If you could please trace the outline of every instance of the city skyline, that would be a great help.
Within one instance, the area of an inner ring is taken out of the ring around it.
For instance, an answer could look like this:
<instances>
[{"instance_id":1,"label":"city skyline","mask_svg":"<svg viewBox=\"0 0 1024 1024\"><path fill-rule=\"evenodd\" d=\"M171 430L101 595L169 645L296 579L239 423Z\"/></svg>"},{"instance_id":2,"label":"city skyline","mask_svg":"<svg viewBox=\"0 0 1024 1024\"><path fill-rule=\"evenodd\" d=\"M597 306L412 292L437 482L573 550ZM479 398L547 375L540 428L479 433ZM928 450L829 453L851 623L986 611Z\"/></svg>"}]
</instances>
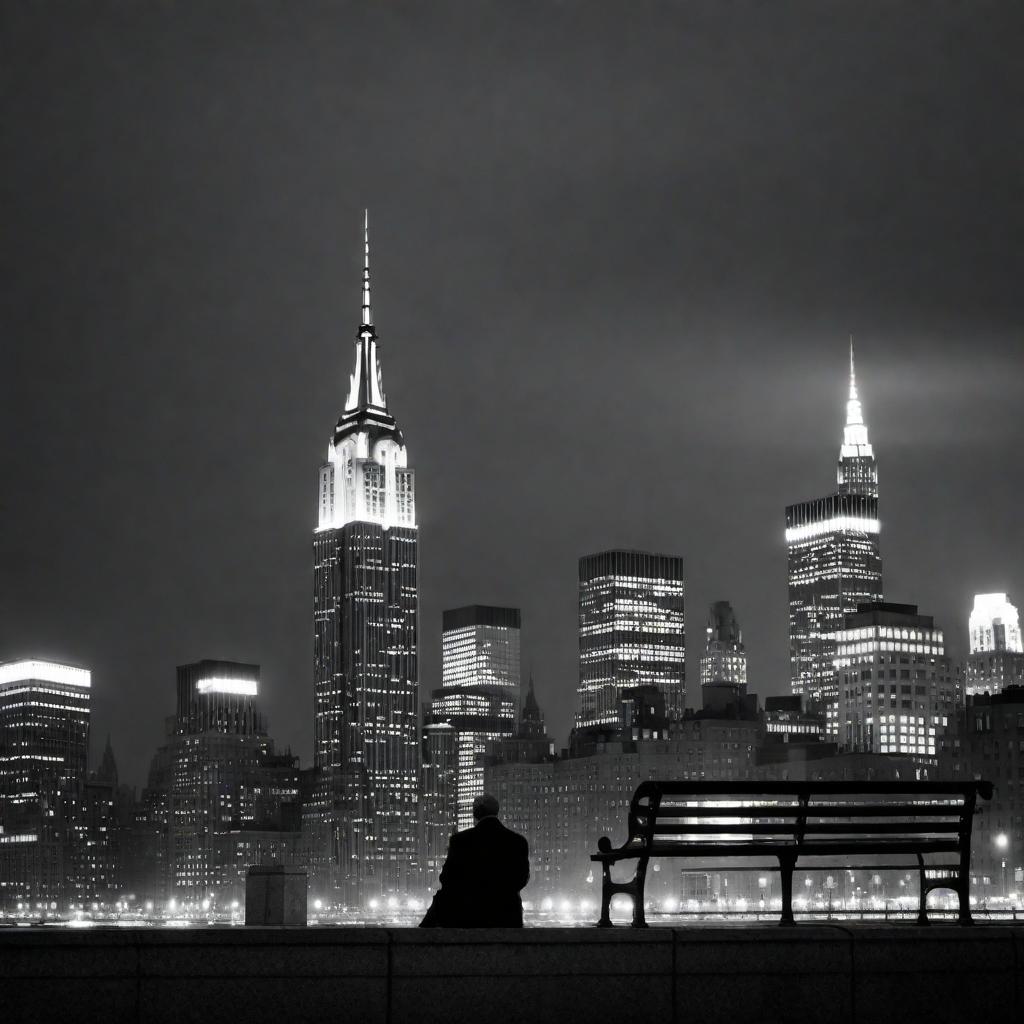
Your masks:
<instances>
[{"instance_id":1,"label":"city skyline","mask_svg":"<svg viewBox=\"0 0 1024 1024\"><path fill-rule=\"evenodd\" d=\"M94 762L109 731L124 779L139 785L168 713L174 667L206 656L258 663L276 742L311 762L309 530L322 427L343 399L359 262L355 224L372 207L390 394L415 445L422 570L420 694L440 685L441 610L475 602L523 608L523 669L532 666L550 732L563 744L576 703L576 560L615 546L676 553L687 561L687 602L700 616L712 601L728 597L744 627L751 689L763 697L788 692L783 506L823 490L842 429L847 333L857 336L858 380L882 474L886 598L925 607L963 658L972 595L1005 591L1019 604L1024 568L1020 514L1020 208L1019 72L1007 79L978 73L1003 63L1012 33L999 20L973 25L943 6L930 21L838 11L838 24L770 59L753 46L750 70L732 66L740 43L696 15L730 71L726 88L707 59L670 72L651 25L640 13L625 51L654 52L653 68L624 79L609 62L581 62L566 20L550 26L559 56L540 56L551 90L500 74L536 41L522 25L499 47L492 72L481 63L481 42L507 27L496 13L430 28L455 34L467 68L425 76L414 73L421 43L380 12L363 12L361 38L302 51L266 12L227 34L186 83L176 71L189 26L149 21L139 48L131 24L108 27L112 64L81 64L90 24L46 50L38 77L14 56L13 189L22 197L8 225L16 261L2 325L15 350L2 405L7 451L1 541L7 584L0 614L0 662L33 657L80 663L92 670ZM283 106L250 73L243 47L254 40L298 77ZM35 54L47 28L19 12L7 46ZM118 92L118 59L147 86ZM933 67L946 33L958 33L962 46ZM312 97L307 122L290 125L298 94ZM423 172L412 190L390 168L405 164ZM777 147L777 108L797 127ZM792 68L785 84L769 74L776 59ZM595 17L587 45L613 26ZM468 137L473 150L462 163L450 157ZM425 139L417 121L436 123L437 138ZM746 40L764 28L753 10ZM698 680L696 643L686 668ZM685 100L707 95L706 112Z\"/></svg>"}]
</instances>

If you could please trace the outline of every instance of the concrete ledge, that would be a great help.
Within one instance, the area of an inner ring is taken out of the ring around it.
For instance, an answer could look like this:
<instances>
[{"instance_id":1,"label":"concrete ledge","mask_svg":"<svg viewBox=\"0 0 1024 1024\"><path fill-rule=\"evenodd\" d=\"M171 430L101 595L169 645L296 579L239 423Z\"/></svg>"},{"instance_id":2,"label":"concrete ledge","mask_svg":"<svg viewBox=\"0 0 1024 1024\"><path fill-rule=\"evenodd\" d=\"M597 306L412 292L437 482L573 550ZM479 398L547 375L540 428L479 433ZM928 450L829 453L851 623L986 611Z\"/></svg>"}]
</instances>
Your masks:
<instances>
[{"instance_id":1,"label":"concrete ledge","mask_svg":"<svg viewBox=\"0 0 1024 1024\"><path fill-rule=\"evenodd\" d=\"M644 1020L679 1024L823 1021L854 1024L895 1021L935 1024L1018 1018L1024 1008L1024 927L983 925L970 928L902 925L710 926L649 930L609 929L440 930L355 928L91 929L0 929L0 996L6 1021L101 1020L105 1022L321 1022L339 1017L382 1024L558 1021L597 1024Z\"/></svg>"}]
</instances>

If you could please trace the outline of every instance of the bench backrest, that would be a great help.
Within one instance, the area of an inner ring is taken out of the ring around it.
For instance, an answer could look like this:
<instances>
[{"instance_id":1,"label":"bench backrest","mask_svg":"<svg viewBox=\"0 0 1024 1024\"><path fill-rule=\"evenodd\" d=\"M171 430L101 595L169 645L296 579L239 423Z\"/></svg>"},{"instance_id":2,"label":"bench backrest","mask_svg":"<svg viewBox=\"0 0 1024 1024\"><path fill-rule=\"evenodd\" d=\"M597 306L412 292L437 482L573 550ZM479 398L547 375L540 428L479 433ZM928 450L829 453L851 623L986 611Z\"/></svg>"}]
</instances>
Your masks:
<instances>
[{"instance_id":1,"label":"bench backrest","mask_svg":"<svg viewBox=\"0 0 1024 1024\"><path fill-rule=\"evenodd\" d=\"M812 782L783 783L668 782L648 781L639 785L630 804L628 843L645 846L656 844L741 842L745 839L802 843L820 840L869 839L880 843L910 840L939 847L968 844L977 797L991 798L993 788L989 782Z\"/></svg>"}]
</instances>

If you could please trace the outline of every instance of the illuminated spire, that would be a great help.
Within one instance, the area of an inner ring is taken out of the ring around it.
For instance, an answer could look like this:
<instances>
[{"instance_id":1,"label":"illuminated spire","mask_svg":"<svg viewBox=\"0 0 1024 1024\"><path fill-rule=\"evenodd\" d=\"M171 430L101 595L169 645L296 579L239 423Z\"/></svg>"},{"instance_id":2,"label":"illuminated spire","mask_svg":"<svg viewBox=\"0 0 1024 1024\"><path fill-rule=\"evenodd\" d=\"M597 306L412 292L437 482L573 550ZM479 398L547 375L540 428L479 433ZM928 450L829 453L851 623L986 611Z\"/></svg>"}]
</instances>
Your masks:
<instances>
[{"instance_id":1,"label":"illuminated spire","mask_svg":"<svg viewBox=\"0 0 1024 1024\"><path fill-rule=\"evenodd\" d=\"M863 425L863 414L857 391L855 371L853 334L850 334L850 363L849 396L847 404L847 416L846 423L847 427ZM866 443L866 430L864 443Z\"/></svg>"},{"instance_id":2,"label":"illuminated spire","mask_svg":"<svg viewBox=\"0 0 1024 1024\"><path fill-rule=\"evenodd\" d=\"M371 307L370 286L369 242L368 229L368 208L364 212L364 263L362 287L362 305L361 334L368 329L373 332L373 323Z\"/></svg>"},{"instance_id":3,"label":"illuminated spire","mask_svg":"<svg viewBox=\"0 0 1024 1024\"><path fill-rule=\"evenodd\" d=\"M377 410L387 416L387 407L377 350L377 335L374 327L371 306L368 223L368 211L364 211L364 264L362 278L362 294L361 321L357 338L355 367L351 376L349 393L345 408L345 415L368 409Z\"/></svg>"},{"instance_id":4,"label":"illuminated spire","mask_svg":"<svg viewBox=\"0 0 1024 1024\"><path fill-rule=\"evenodd\" d=\"M321 466L318 485L318 531L339 528L352 521L378 523L387 529L393 526L416 528L414 474L408 464L403 435L389 409L383 388L377 336L371 311L368 215L364 212L362 294L360 326L354 342L354 361L346 400L329 445L327 461Z\"/></svg>"},{"instance_id":5,"label":"illuminated spire","mask_svg":"<svg viewBox=\"0 0 1024 1024\"><path fill-rule=\"evenodd\" d=\"M846 418L837 476L841 491L871 495L877 497L877 470L873 450L870 442L856 383L853 336L850 335L849 397L846 406Z\"/></svg>"}]
</instances>

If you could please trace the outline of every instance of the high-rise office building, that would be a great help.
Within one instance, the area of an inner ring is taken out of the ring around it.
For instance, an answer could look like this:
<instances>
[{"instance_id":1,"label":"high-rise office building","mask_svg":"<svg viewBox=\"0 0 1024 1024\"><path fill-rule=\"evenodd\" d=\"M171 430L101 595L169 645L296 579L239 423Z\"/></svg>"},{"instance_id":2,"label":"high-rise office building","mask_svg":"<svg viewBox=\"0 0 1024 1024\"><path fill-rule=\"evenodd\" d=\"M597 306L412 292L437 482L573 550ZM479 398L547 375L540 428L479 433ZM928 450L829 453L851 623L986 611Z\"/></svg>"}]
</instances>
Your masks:
<instances>
[{"instance_id":1,"label":"high-rise office building","mask_svg":"<svg viewBox=\"0 0 1024 1024\"><path fill-rule=\"evenodd\" d=\"M1000 692L969 696L958 714L958 728L943 766L951 777L969 779L983 778L993 784L993 799L982 802L972 828L972 884L979 898L1009 897L1016 906L1024 878L1024 816L1022 812L1021 785L1024 778L1024 747L1021 742L1024 725L1024 687L1010 686Z\"/></svg>"},{"instance_id":2,"label":"high-rise office building","mask_svg":"<svg viewBox=\"0 0 1024 1024\"><path fill-rule=\"evenodd\" d=\"M579 682L575 729L584 732L614 732L619 726L622 691L638 687L657 686L664 698L665 714L670 727L682 719L685 702L685 677L684 570L682 557L627 550L614 550L582 557L579 562Z\"/></svg>"},{"instance_id":3,"label":"high-rise office building","mask_svg":"<svg viewBox=\"0 0 1024 1024\"><path fill-rule=\"evenodd\" d=\"M1024 686L1024 655L1017 607L1010 603L1005 593L976 594L969 620L970 646L966 669L966 692L970 695L999 694L1008 686Z\"/></svg>"},{"instance_id":4,"label":"high-rise office building","mask_svg":"<svg viewBox=\"0 0 1024 1024\"><path fill-rule=\"evenodd\" d=\"M271 855L280 863L300 856L302 848L298 816L298 760L289 755L276 755L258 705L260 671L257 665L207 659L178 667L176 715L167 721L168 741L154 756L149 783L143 795L144 818L139 829L150 839L152 867L144 881L148 895L196 901L219 895L238 895L245 869ZM233 844L241 833L246 838L250 859L245 865L236 865ZM257 839L272 832L280 841L270 854Z\"/></svg>"},{"instance_id":5,"label":"high-rise office building","mask_svg":"<svg viewBox=\"0 0 1024 1024\"><path fill-rule=\"evenodd\" d=\"M849 751L907 755L933 764L938 755L940 740L955 718L959 698L957 679L946 654L943 631L935 626L933 617L919 614L916 606L875 601L861 606L856 613L847 615L836 637L837 645L839 743Z\"/></svg>"},{"instance_id":6,"label":"high-rise office building","mask_svg":"<svg viewBox=\"0 0 1024 1024\"><path fill-rule=\"evenodd\" d=\"M0 903L16 899L52 901L76 896L82 881L76 877L73 845L87 773L91 702L91 673L86 669L40 660L23 660L0 665Z\"/></svg>"},{"instance_id":7,"label":"high-rise office building","mask_svg":"<svg viewBox=\"0 0 1024 1024\"><path fill-rule=\"evenodd\" d=\"M490 742L514 735L521 682L520 649L520 609L474 605L445 611L443 615L442 650L442 687L434 691L427 722L448 724L454 728L457 760L456 781L456 821L459 829L472 827L472 800L483 791L483 756Z\"/></svg>"},{"instance_id":8,"label":"high-rise office building","mask_svg":"<svg viewBox=\"0 0 1024 1024\"><path fill-rule=\"evenodd\" d=\"M835 665L835 638L845 615L855 612L860 604L882 600L882 564L879 546L878 489L877 467L858 396L851 341L849 394L843 440L837 471L837 492L825 497L786 507L786 540L788 556L789 623L792 693L805 697L809 707L826 710L830 733L837 730L836 707L838 687Z\"/></svg>"},{"instance_id":9,"label":"high-rise office building","mask_svg":"<svg viewBox=\"0 0 1024 1024\"><path fill-rule=\"evenodd\" d=\"M747 657L741 631L734 611L728 601L716 601L711 605L706 632L705 649L700 660L700 678L702 686L717 682L725 682L741 685L747 685Z\"/></svg>"},{"instance_id":10,"label":"high-rise office building","mask_svg":"<svg viewBox=\"0 0 1024 1024\"><path fill-rule=\"evenodd\" d=\"M428 888L435 885L446 856L449 839L456 829L457 813L457 778L458 774L457 735L453 726L444 722L432 723L429 716L423 730L419 810L423 884Z\"/></svg>"},{"instance_id":11,"label":"high-rise office building","mask_svg":"<svg viewBox=\"0 0 1024 1024\"><path fill-rule=\"evenodd\" d=\"M376 332L371 311L368 230L365 239L361 322L355 343L355 363L344 408L332 435L318 484L318 525L314 535L314 746L316 780L306 824L316 825L315 843L322 852L313 868L319 888L339 890L347 902L358 902L371 895L407 888L417 872L417 795L419 770L417 629L418 597L414 472L408 465L404 438L388 408L383 387Z\"/></svg>"}]
</instances>

